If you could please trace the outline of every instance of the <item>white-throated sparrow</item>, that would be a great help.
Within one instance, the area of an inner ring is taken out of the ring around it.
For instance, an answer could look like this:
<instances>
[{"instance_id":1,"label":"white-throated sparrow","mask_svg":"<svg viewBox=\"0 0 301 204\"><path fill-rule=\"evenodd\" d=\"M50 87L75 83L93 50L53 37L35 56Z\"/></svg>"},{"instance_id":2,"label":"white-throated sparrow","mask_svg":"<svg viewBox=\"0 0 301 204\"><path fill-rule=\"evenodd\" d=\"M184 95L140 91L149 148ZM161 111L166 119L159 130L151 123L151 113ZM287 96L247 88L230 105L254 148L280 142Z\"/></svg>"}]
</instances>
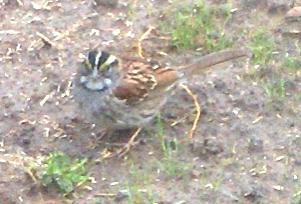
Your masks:
<instances>
[{"instance_id":1,"label":"white-throated sparrow","mask_svg":"<svg viewBox=\"0 0 301 204\"><path fill-rule=\"evenodd\" d=\"M84 63L79 69L75 80L74 95L75 100L79 102L81 108L86 116L91 119L95 124L107 129L113 130L142 127L153 119L158 113L166 102L167 98L171 95L172 91L182 79L186 78L201 71L205 68L233 59L249 55L248 52L243 50L227 50L210 54L200 58L195 62L189 65L176 68L162 67L158 65L139 58L125 57L118 58L104 51L90 51Z\"/></svg>"}]
</instances>

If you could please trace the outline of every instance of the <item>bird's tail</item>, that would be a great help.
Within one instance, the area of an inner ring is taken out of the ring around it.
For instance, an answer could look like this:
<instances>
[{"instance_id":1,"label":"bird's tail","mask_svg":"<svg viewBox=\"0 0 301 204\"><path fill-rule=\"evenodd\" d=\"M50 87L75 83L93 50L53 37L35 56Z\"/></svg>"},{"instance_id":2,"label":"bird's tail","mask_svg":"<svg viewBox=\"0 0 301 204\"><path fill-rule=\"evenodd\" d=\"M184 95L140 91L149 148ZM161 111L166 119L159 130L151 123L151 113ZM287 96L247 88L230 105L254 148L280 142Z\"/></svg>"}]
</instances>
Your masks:
<instances>
[{"instance_id":1,"label":"bird's tail","mask_svg":"<svg viewBox=\"0 0 301 204\"><path fill-rule=\"evenodd\" d=\"M238 49L234 50L225 50L212 53L204 56L200 58L196 61L188 65L183 66L178 69L183 72L187 75L198 74L196 73L202 72L208 68L221 63L242 57L250 57L250 51L246 50L243 50Z\"/></svg>"}]
</instances>

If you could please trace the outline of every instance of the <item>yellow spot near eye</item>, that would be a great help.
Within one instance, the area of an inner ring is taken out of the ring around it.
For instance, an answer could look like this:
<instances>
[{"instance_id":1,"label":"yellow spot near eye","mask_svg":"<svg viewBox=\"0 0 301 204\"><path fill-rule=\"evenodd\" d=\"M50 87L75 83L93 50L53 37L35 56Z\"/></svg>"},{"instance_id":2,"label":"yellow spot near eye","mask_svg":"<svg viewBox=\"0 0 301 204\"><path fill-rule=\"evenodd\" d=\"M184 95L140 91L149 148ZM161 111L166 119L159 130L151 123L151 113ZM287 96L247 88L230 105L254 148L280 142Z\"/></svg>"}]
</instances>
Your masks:
<instances>
[{"instance_id":1,"label":"yellow spot near eye","mask_svg":"<svg viewBox=\"0 0 301 204\"><path fill-rule=\"evenodd\" d=\"M110 65L116 61L118 59L114 56L112 55L111 54L107 60L106 59L106 64Z\"/></svg>"},{"instance_id":2,"label":"yellow spot near eye","mask_svg":"<svg viewBox=\"0 0 301 204\"><path fill-rule=\"evenodd\" d=\"M104 71L110 67L117 59L114 55L110 55L108 59L100 66L100 70Z\"/></svg>"},{"instance_id":3,"label":"yellow spot near eye","mask_svg":"<svg viewBox=\"0 0 301 204\"><path fill-rule=\"evenodd\" d=\"M104 63L104 64L101 65L99 69L102 71L104 71L110 66L108 65Z\"/></svg>"},{"instance_id":4,"label":"yellow spot near eye","mask_svg":"<svg viewBox=\"0 0 301 204\"><path fill-rule=\"evenodd\" d=\"M88 61L90 60L85 60L84 63L86 69L92 69L92 66L90 62Z\"/></svg>"}]
</instances>

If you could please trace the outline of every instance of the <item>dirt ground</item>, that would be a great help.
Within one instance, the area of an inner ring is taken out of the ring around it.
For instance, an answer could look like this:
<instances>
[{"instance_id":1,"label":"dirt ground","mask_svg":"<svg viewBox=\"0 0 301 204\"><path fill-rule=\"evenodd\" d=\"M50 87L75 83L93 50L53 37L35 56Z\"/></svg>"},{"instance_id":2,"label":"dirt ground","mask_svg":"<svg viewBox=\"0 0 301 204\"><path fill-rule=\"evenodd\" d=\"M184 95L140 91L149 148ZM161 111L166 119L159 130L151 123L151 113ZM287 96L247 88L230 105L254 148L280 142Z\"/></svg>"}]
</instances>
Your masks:
<instances>
[{"instance_id":1,"label":"dirt ground","mask_svg":"<svg viewBox=\"0 0 301 204\"><path fill-rule=\"evenodd\" d=\"M201 120L196 130L194 144L180 141L174 162L175 175L164 172L164 155L160 139L156 131L156 122L148 126L139 136L141 140L124 159L113 158L92 163L88 167L89 174L95 181L77 189L70 197L64 197L52 189L41 188L27 173L28 163L38 157L54 151L61 151L75 158L88 158L94 161L101 157L103 150L110 145L100 141L96 144L97 123L95 128L82 118L76 103L72 100L71 82L78 64L88 49L99 48L118 53L128 53L137 54L136 47L139 38L151 25L158 29L162 14L175 6L169 1L160 0L148 1L121 0L117 7L94 5L88 0L63 0L49 1L1 0L0 5L0 64L1 68L0 81L0 204L19 203L158 203L164 204L197 203L300 203L301 178L301 133L300 72L295 75L287 75L286 80L287 91L285 99L278 101L271 101L261 84L248 80L246 76L252 66L249 60L243 59L223 64L202 76L196 76L189 80L190 89L197 95L202 108ZM293 29L284 20L285 11L269 12L266 5L259 5L258 1L232 1L232 7L237 9L226 26L226 31L235 38L234 47L245 47L248 43L250 34L260 27L266 27L275 37L278 49L275 55L275 59L264 74L271 75L277 66L283 53L291 53L297 55L296 48L300 43L298 36L285 36L278 30ZM180 88L162 112L161 117L164 122L164 135L167 140L184 141L187 137L195 116L195 109L192 99ZM192 51L183 52L167 51L168 43L152 37L144 42L145 55L174 64L183 64L195 57ZM128 138L128 133L119 133L119 137L114 138L114 142L125 142ZM215 0L207 3L221 4L227 1ZM167 52L168 56L159 55L157 50ZM174 121L178 122L171 126Z\"/></svg>"}]
</instances>

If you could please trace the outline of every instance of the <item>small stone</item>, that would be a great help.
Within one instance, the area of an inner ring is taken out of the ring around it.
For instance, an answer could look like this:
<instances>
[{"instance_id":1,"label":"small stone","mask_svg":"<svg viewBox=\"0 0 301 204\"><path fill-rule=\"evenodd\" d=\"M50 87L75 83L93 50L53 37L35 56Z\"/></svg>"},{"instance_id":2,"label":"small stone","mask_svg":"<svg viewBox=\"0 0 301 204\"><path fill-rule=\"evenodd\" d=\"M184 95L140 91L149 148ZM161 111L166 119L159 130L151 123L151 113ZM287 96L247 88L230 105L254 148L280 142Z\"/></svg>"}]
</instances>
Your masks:
<instances>
[{"instance_id":1,"label":"small stone","mask_svg":"<svg viewBox=\"0 0 301 204\"><path fill-rule=\"evenodd\" d=\"M262 189L260 187L256 186L249 186L249 188L244 190L245 191L244 193L244 197L253 202L257 201L258 200L263 197Z\"/></svg>"},{"instance_id":2,"label":"small stone","mask_svg":"<svg viewBox=\"0 0 301 204\"><path fill-rule=\"evenodd\" d=\"M258 138L253 137L249 139L248 146L248 151L251 152L262 152L263 150L263 142L262 140Z\"/></svg>"},{"instance_id":3,"label":"small stone","mask_svg":"<svg viewBox=\"0 0 301 204\"><path fill-rule=\"evenodd\" d=\"M96 5L98 6L102 6L106 7L113 8L117 7L118 3L118 0L95 0Z\"/></svg>"},{"instance_id":4,"label":"small stone","mask_svg":"<svg viewBox=\"0 0 301 204\"><path fill-rule=\"evenodd\" d=\"M294 161L294 164L297 166L301 166L301 160L299 159L298 159Z\"/></svg>"},{"instance_id":5,"label":"small stone","mask_svg":"<svg viewBox=\"0 0 301 204\"><path fill-rule=\"evenodd\" d=\"M220 141L215 137L209 137L204 140L204 144L206 151L212 154L216 154L215 155L220 153L223 152L223 147Z\"/></svg>"},{"instance_id":6,"label":"small stone","mask_svg":"<svg viewBox=\"0 0 301 204\"><path fill-rule=\"evenodd\" d=\"M259 8L257 7L263 8L267 8L268 12L274 14L274 13L278 13L285 12L294 5L294 1L296 0L241 0L242 4L246 7L251 8Z\"/></svg>"},{"instance_id":7,"label":"small stone","mask_svg":"<svg viewBox=\"0 0 301 204\"><path fill-rule=\"evenodd\" d=\"M117 29L113 30L112 34L115 36L121 35L119 34L121 33L120 29Z\"/></svg>"},{"instance_id":8,"label":"small stone","mask_svg":"<svg viewBox=\"0 0 301 204\"><path fill-rule=\"evenodd\" d=\"M191 144L192 146L192 152L198 155L199 156L204 156L208 154L210 155L211 154L216 155L222 152L223 152L223 146L220 140L219 142L218 139L215 137L209 137L207 138L206 138L202 141L195 141Z\"/></svg>"},{"instance_id":9,"label":"small stone","mask_svg":"<svg viewBox=\"0 0 301 204\"><path fill-rule=\"evenodd\" d=\"M286 13L285 17L288 18L293 18L300 17L301 15L301 7L295 7L291 9Z\"/></svg>"},{"instance_id":10,"label":"small stone","mask_svg":"<svg viewBox=\"0 0 301 204\"><path fill-rule=\"evenodd\" d=\"M227 197L233 201L239 201L239 198L233 193L228 189L224 188L221 188L220 191L223 195Z\"/></svg>"},{"instance_id":11,"label":"small stone","mask_svg":"<svg viewBox=\"0 0 301 204\"><path fill-rule=\"evenodd\" d=\"M261 0L241 0L243 6L246 7L251 8L255 8L259 6L261 6L265 4L265 1Z\"/></svg>"},{"instance_id":12,"label":"small stone","mask_svg":"<svg viewBox=\"0 0 301 204\"><path fill-rule=\"evenodd\" d=\"M128 197L128 192L125 192L121 191L119 192L118 192L115 198L116 203L117 202L120 202Z\"/></svg>"},{"instance_id":13,"label":"small stone","mask_svg":"<svg viewBox=\"0 0 301 204\"><path fill-rule=\"evenodd\" d=\"M284 187L279 185L275 185L274 187L273 185L273 189L279 191L283 191L284 189Z\"/></svg>"},{"instance_id":14,"label":"small stone","mask_svg":"<svg viewBox=\"0 0 301 204\"><path fill-rule=\"evenodd\" d=\"M195 170L195 169L191 171L191 177L196 179L200 177L201 173L201 171Z\"/></svg>"},{"instance_id":15,"label":"small stone","mask_svg":"<svg viewBox=\"0 0 301 204\"><path fill-rule=\"evenodd\" d=\"M25 147L26 146L30 145L31 141L29 137L25 137L22 139L22 143Z\"/></svg>"},{"instance_id":16,"label":"small stone","mask_svg":"<svg viewBox=\"0 0 301 204\"><path fill-rule=\"evenodd\" d=\"M291 8L294 3L294 0L267 0L268 12L271 13L280 13L285 12Z\"/></svg>"}]
</instances>

